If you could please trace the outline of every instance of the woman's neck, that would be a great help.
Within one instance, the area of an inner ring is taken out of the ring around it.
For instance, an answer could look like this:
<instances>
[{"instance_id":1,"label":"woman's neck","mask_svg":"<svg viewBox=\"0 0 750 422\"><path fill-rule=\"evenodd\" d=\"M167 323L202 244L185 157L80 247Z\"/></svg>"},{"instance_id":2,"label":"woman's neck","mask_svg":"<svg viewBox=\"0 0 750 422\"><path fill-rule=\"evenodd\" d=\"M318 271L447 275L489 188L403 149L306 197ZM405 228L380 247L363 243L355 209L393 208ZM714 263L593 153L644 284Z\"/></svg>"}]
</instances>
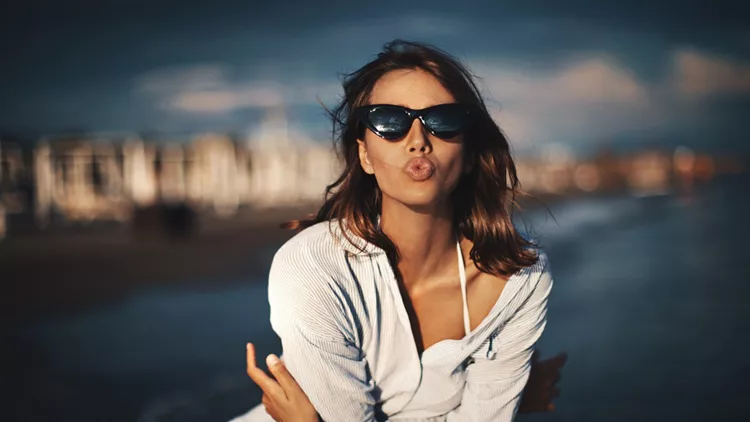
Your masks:
<instances>
[{"instance_id":1,"label":"woman's neck","mask_svg":"<svg viewBox=\"0 0 750 422\"><path fill-rule=\"evenodd\" d=\"M428 211L413 209L394 201L384 201L381 213L381 230L395 243L400 255L398 270L407 289L424 286L426 282L434 281L436 277L444 275L448 264L454 268L456 264L456 240L452 220L453 214L447 205L438 206Z\"/></svg>"}]
</instances>

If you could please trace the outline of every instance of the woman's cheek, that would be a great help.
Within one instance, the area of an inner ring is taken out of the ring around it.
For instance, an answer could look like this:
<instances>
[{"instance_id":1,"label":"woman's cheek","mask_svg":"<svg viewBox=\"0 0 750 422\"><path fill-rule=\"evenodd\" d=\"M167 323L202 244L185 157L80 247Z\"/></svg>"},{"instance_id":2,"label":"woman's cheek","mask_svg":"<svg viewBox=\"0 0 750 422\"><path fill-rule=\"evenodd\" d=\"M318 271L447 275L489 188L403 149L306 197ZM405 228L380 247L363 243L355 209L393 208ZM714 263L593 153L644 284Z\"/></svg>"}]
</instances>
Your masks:
<instances>
[{"instance_id":1,"label":"woman's cheek","mask_svg":"<svg viewBox=\"0 0 750 422\"><path fill-rule=\"evenodd\" d=\"M383 163L378 163L373 165L376 180L380 189L387 193L391 191L393 187L398 186L399 181L398 179L399 175L395 168Z\"/></svg>"}]
</instances>

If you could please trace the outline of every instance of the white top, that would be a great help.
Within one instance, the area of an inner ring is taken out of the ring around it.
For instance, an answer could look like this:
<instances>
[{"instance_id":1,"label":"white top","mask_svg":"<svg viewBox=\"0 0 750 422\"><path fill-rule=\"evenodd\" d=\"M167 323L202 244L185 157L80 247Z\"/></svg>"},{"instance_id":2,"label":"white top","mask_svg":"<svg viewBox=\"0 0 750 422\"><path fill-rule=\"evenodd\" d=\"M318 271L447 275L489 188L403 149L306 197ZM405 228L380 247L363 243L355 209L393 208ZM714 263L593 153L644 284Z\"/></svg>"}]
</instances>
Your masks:
<instances>
[{"instance_id":1,"label":"white top","mask_svg":"<svg viewBox=\"0 0 750 422\"><path fill-rule=\"evenodd\" d=\"M460 405L463 388L458 388L453 377L444 373L439 367L435 367L429 362L420 361L422 366L421 379L417 389L407 406L398 413L397 418L409 420L445 420L446 414ZM461 287L465 336L469 335L471 330L466 289L467 285L464 260L459 241L457 241L456 246L459 278ZM462 376L458 382L464 383Z\"/></svg>"},{"instance_id":2,"label":"white top","mask_svg":"<svg viewBox=\"0 0 750 422\"><path fill-rule=\"evenodd\" d=\"M538 262L512 275L492 309L472 332L469 325L463 258L458 244L466 336L459 340L445 339L425 349L420 359L414 339L409 318L392 268L383 250L350 233L351 244L343 237L337 222L323 222L306 229L288 241L275 255L269 277L269 297L272 327L281 339L285 364L326 422L376 421L512 421L529 374L531 353L546 324L547 301L553 283L546 256L540 249ZM260 404L246 415L236 418L234 422L271 421Z\"/></svg>"}]
</instances>

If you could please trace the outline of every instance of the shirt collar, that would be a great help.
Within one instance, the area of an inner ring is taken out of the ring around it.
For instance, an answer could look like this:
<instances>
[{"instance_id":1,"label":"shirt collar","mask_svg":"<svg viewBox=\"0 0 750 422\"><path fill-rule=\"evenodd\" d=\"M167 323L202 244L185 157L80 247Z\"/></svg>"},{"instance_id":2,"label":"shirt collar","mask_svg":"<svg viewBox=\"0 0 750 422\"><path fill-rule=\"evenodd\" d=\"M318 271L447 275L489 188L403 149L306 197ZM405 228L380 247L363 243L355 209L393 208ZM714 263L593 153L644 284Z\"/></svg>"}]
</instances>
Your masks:
<instances>
[{"instance_id":1,"label":"shirt collar","mask_svg":"<svg viewBox=\"0 0 750 422\"><path fill-rule=\"evenodd\" d=\"M332 220L328 222L330 231L339 245L348 252L356 255L360 255L364 254L369 255L376 255L383 254L386 252L381 248L352 232L347 225L345 220L340 221L338 220Z\"/></svg>"}]
</instances>

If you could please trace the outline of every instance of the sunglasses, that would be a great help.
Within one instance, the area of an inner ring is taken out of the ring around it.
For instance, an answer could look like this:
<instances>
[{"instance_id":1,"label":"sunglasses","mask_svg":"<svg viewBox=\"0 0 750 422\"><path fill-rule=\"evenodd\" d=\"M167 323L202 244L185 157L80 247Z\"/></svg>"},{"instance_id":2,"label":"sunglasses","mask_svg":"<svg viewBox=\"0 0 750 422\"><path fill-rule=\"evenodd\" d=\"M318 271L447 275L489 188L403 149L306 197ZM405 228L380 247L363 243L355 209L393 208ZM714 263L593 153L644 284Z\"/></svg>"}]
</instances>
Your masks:
<instances>
[{"instance_id":1,"label":"sunglasses","mask_svg":"<svg viewBox=\"0 0 750 422\"><path fill-rule=\"evenodd\" d=\"M468 127L471 121L471 115L469 107L463 104L448 103L417 110L410 109L402 106L381 104L358 107L354 112L354 116L367 128L380 137L387 140L395 140L404 137L410 130L414 119L418 118L430 134L442 139L450 139L464 132Z\"/></svg>"}]
</instances>

